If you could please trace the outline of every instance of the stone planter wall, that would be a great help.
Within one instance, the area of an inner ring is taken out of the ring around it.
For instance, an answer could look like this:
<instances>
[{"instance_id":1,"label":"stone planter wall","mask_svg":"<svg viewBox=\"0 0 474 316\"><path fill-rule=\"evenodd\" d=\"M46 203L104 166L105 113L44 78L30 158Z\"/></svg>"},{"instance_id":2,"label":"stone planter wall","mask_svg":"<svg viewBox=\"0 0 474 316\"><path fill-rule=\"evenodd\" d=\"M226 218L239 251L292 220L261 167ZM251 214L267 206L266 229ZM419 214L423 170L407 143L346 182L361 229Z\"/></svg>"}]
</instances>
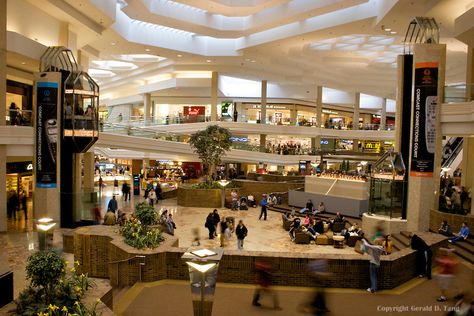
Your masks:
<instances>
[{"instance_id":1,"label":"stone planter wall","mask_svg":"<svg viewBox=\"0 0 474 316\"><path fill-rule=\"evenodd\" d=\"M471 231L472 236L474 233L473 228L474 230L474 215L461 215L442 212L435 210L430 210L430 231L437 232L443 220L447 220L447 221L451 228L454 234L455 233L459 232L462 222L467 222L468 226Z\"/></svg>"},{"instance_id":2,"label":"stone planter wall","mask_svg":"<svg viewBox=\"0 0 474 316\"><path fill-rule=\"evenodd\" d=\"M195 189L179 186L177 194L177 201L178 205L188 207L198 207L217 208L221 208L221 189Z\"/></svg>"},{"instance_id":3,"label":"stone planter wall","mask_svg":"<svg viewBox=\"0 0 474 316\"><path fill-rule=\"evenodd\" d=\"M259 178L263 181L272 182L279 182L296 181L300 181L304 182L304 176L288 176L278 175L266 174L248 173L247 176L247 180L251 180L258 181Z\"/></svg>"},{"instance_id":4,"label":"stone planter wall","mask_svg":"<svg viewBox=\"0 0 474 316\"><path fill-rule=\"evenodd\" d=\"M75 259L81 262L82 272L91 274L98 273L110 279L112 285L121 286L132 285L139 280L139 260L146 264L142 267L142 281L149 282L168 279L188 280L188 270L186 264L180 260L186 249L177 247L177 238L167 235L167 240L155 250L137 250L123 243L121 236L115 234L110 227L102 226L90 226L77 229L74 234L74 242L82 244L82 247L75 247ZM219 282L233 283L254 284L255 278L254 270L255 262L265 260L272 264L275 274L275 282L279 285L312 287L314 281L308 277L307 265L312 261L326 258L331 274L327 281L329 286L334 287L357 288L363 289L369 287L369 256L356 254L313 254L282 252L258 252L231 250L225 250L219 269ZM379 274L379 289L392 289L409 280L416 277L415 264L416 253L408 248L383 257ZM439 247L446 244L446 239L439 235L420 232L419 234L432 248L435 254ZM85 258L99 258L86 253L100 252L106 253L99 262L92 262L82 265ZM108 262L123 260L137 255L144 255L143 259L133 259L120 264L108 264ZM107 275L102 274L105 270L104 266L108 266ZM96 246L89 240L99 241Z\"/></svg>"}]
</instances>

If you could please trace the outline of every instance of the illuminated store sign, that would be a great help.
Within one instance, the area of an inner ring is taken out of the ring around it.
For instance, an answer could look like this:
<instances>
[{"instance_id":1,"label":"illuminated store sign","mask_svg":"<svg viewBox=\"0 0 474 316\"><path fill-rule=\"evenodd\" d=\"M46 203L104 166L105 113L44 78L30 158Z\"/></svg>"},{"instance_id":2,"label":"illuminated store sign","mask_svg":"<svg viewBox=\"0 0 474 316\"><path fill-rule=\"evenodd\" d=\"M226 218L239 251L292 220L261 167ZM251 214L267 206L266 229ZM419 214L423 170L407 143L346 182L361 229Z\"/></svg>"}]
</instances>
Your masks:
<instances>
[{"instance_id":1,"label":"illuminated store sign","mask_svg":"<svg viewBox=\"0 0 474 316\"><path fill-rule=\"evenodd\" d=\"M233 142L248 142L248 138L244 137L238 137L232 136L234 137L230 137L229 140Z\"/></svg>"},{"instance_id":2,"label":"illuminated store sign","mask_svg":"<svg viewBox=\"0 0 474 316\"><path fill-rule=\"evenodd\" d=\"M336 115L339 114L338 112L330 110L324 109L323 108L322 113L328 114L332 114Z\"/></svg>"}]
</instances>

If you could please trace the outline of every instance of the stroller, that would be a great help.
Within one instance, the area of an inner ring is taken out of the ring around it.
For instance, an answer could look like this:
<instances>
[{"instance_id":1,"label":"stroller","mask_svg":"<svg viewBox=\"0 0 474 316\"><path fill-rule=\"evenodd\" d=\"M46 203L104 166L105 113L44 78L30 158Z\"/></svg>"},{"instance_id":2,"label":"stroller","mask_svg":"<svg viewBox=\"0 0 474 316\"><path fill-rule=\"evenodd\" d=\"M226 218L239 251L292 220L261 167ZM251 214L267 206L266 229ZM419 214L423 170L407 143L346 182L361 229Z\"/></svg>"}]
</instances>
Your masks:
<instances>
[{"instance_id":1,"label":"stroller","mask_svg":"<svg viewBox=\"0 0 474 316\"><path fill-rule=\"evenodd\" d=\"M239 210L248 210L247 203L247 198L243 196L243 197L240 198L239 205Z\"/></svg>"}]
</instances>

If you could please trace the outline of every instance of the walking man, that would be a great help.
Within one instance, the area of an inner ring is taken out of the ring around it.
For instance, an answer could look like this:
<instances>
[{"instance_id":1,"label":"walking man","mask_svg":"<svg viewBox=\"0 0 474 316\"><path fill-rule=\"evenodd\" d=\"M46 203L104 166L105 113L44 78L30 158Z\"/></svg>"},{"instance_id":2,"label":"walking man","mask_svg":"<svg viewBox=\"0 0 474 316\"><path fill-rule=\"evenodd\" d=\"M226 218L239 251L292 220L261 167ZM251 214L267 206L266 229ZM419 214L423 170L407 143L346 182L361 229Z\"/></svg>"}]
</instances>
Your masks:
<instances>
[{"instance_id":1,"label":"walking man","mask_svg":"<svg viewBox=\"0 0 474 316\"><path fill-rule=\"evenodd\" d=\"M267 198L266 194L263 194L262 197L261 202L260 200L261 212L259 218L260 221L263 215L265 221L267 218L267 204L268 206Z\"/></svg>"},{"instance_id":2,"label":"walking man","mask_svg":"<svg viewBox=\"0 0 474 316\"><path fill-rule=\"evenodd\" d=\"M118 208L118 204L116 199L115 196L116 195L113 195L111 200L109 202L107 207L107 211L110 210L114 212L114 214L115 214Z\"/></svg>"},{"instance_id":3,"label":"walking man","mask_svg":"<svg viewBox=\"0 0 474 316\"><path fill-rule=\"evenodd\" d=\"M273 301L274 309L281 310L277 293L271 288L272 278L271 269L271 265L267 263L262 262L258 262L255 264L257 283L257 287L254 294L253 298L252 305L257 306L261 306L261 303L259 301L263 293L271 295L273 297Z\"/></svg>"},{"instance_id":4,"label":"walking man","mask_svg":"<svg viewBox=\"0 0 474 316\"><path fill-rule=\"evenodd\" d=\"M243 249L244 239L247 236L248 232L248 231L242 220L239 220L238 226L237 227L235 231L237 238L237 246L239 250Z\"/></svg>"}]
</instances>

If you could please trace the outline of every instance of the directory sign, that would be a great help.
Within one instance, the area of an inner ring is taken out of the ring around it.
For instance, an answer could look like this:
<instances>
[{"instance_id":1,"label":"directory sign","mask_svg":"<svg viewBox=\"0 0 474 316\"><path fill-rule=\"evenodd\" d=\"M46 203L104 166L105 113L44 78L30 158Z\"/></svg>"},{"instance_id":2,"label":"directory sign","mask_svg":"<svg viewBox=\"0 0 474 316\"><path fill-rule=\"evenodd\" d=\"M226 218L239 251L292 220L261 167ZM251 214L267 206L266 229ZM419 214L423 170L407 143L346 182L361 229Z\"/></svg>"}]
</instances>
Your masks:
<instances>
[{"instance_id":1,"label":"directory sign","mask_svg":"<svg viewBox=\"0 0 474 316\"><path fill-rule=\"evenodd\" d=\"M35 130L36 144L36 188L57 188L57 173L56 169L57 161L58 131L57 111L58 103L58 96L59 84L56 82L37 82L36 87L37 108L36 115L36 126Z\"/></svg>"},{"instance_id":2,"label":"directory sign","mask_svg":"<svg viewBox=\"0 0 474 316\"><path fill-rule=\"evenodd\" d=\"M418 177L432 177L434 168L434 156L436 144L436 111L438 104L437 86L438 84L438 62L421 62L415 64L414 98L414 102L412 138L412 152L410 164L410 175Z\"/></svg>"}]
</instances>

